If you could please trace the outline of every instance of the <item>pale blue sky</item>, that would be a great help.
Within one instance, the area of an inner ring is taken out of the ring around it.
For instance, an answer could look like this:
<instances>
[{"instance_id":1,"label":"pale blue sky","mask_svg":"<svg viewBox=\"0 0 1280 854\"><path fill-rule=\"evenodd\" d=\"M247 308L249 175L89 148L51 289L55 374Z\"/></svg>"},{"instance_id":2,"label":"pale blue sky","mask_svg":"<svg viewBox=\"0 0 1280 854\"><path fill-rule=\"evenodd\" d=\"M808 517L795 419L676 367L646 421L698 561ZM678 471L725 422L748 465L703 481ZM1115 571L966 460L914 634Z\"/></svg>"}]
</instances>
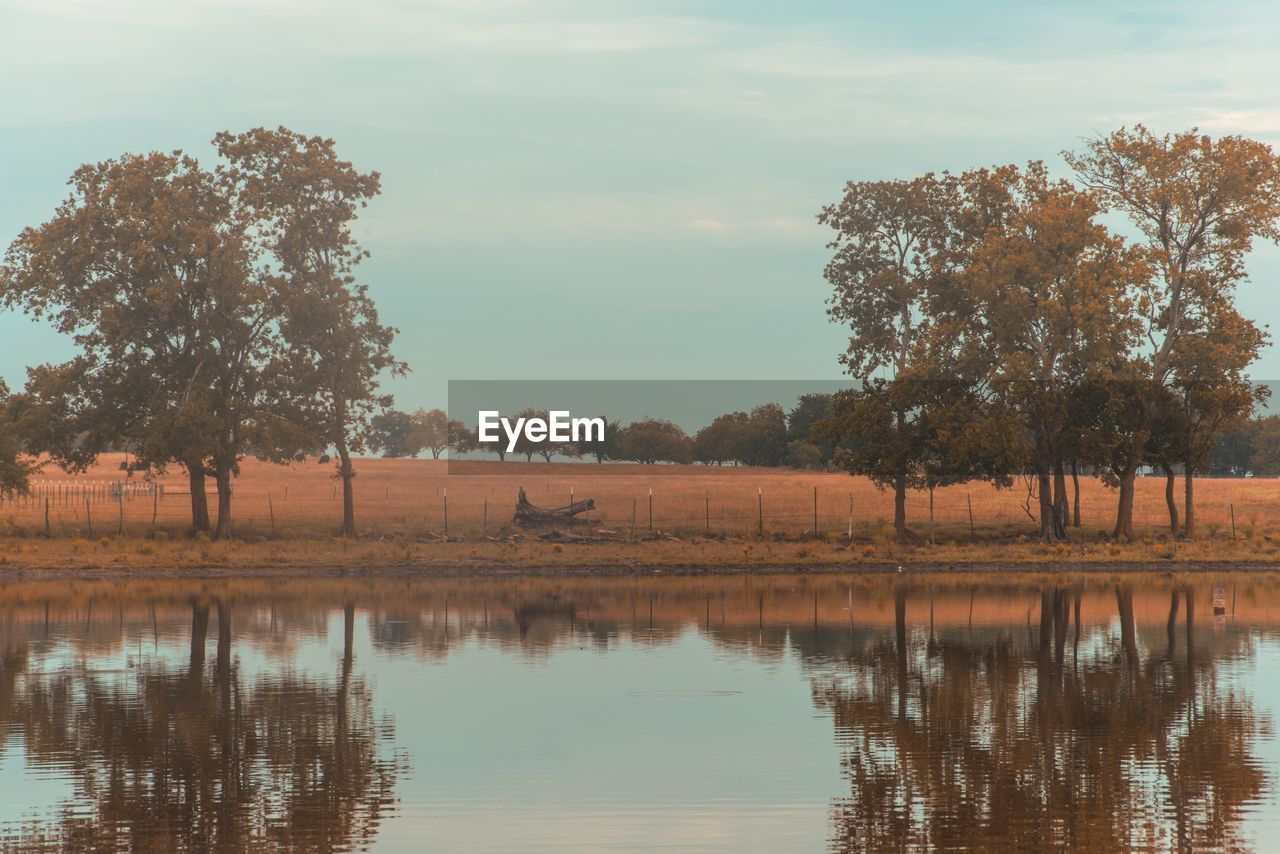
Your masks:
<instances>
[{"instance_id":1,"label":"pale blue sky","mask_svg":"<svg viewBox=\"0 0 1280 854\"><path fill-rule=\"evenodd\" d=\"M1280 16L1267 3L917 3L565 0L440 0L433 2L274 0L175 3L170 0L0 0L0 153L0 243L48 217L76 165L129 151L182 148L207 159L214 131L277 124L334 137L356 165L384 173L384 194L363 217L360 233L374 256L364 273L387 319L402 329L397 349L415 373L391 386L404 406L443 405L449 378L836 378L844 335L824 318L826 235L812 217L847 181L1042 157L1061 172L1058 152L1088 135L1140 120L1161 131L1197 125L1212 133L1240 132L1280 144ZM65 357L67 343L23 317L0 316L1 375L19 385L26 363ZM1280 321L1280 250L1259 251L1242 307L1263 322ZM1253 372L1259 378L1280 377L1280 352L1272 348Z\"/></svg>"}]
</instances>

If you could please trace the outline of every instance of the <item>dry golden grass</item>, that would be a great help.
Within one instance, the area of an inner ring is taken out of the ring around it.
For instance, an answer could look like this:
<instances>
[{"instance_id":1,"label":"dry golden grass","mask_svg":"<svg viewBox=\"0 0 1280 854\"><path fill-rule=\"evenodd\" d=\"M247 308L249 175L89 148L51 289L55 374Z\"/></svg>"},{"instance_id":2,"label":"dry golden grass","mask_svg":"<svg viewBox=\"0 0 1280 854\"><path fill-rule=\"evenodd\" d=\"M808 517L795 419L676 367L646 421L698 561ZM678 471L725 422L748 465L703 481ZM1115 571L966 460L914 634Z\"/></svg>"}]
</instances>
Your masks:
<instances>
[{"instance_id":1,"label":"dry golden grass","mask_svg":"<svg viewBox=\"0 0 1280 854\"><path fill-rule=\"evenodd\" d=\"M851 505L855 540L874 542L883 538L892 518L892 496L862 479L840 474L774 469L686 466L597 465L588 463L460 462L370 459L357 461L356 520L362 535L411 537L444 532L447 505L448 535L475 541L501 532L510 523L519 486L540 506L561 506L573 497L595 499L590 526L630 537L634 509L637 534L643 538L649 528L649 495L652 490L653 529L682 536L758 537L762 509L765 535L798 536L813 530L816 489L818 533L833 538L848 532ZM106 455L97 469L73 478L50 466L36 478L37 497L0 505L0 522L14 534L44 532L44 497L49 499L49 532L55 537L87 537L119 532L142 536L150 531L154 511L157 528L175 537L186 533L190 518L186 481L177 470L159 478L166 496L155 502L142 490L120 502L96 496L86 505L84 491L122 479L119 455ZM310 461L281 466L248 460L235 484L234 527L239 537L269 537L273 521L278 538L324 536L335 531L341 515L340 486L332 477L333 467ZM933 538L940 542L970 540L969 507L978 541L1011 534L1034 534L1035 525L1025 509L1026 489L1020 482L1006 491L977 483L940 489L934 495ZM1200 480L1197 485L1197 511L1202 537L1230 538L1233 507L1237 538L1248 540L1280 533L1280 481L1267 479ZM1167 529L1162 478L1139 478L1134 520L1140 537L1154 538ZM1090 539L1112 528L1116 493L1093 479L1083 479L1081 500L1083 533ZM912 493L908 502L908 524L922 537L930 536L928 494Z\"/></svg>"},{"instance_id":2,"label":"dry golden grass","mask_svg":"<svg viewBox=\"0 0 1280 854\"><path fill-rule=\"evenodd\" d=\"M166 491L162 500L137 487L121 502L104 496L103 484L122 480L117 455L79 478L49 468L35 480L37 495L0 505L0 563L35 567L440 566L561 566L577 568L678 565L694 567L881 566L887 563L996 563L1064 566L1102 562L1280 562L1280 482L1269 480L1201 480L1198 487L1201 538L1189 543L1168 542L1161 479L1139 479L1136 513L1138 541L1116 545L1103 539L1114 512L1115 493L1092 479L1082 481L1082 530L1069 545L1045 546L1035 541L1035 526L1024 508L1025 488L998 491L982 483L939 490L934 497L933 543L905 547L892 542L892 497L863 480L840 474L768 469L542 463L445 462L371 459L358 462L356 511L362 538L348 542L333 537L342 507L332 467L311 462L280 466L247 460L235 486L235 540L215 543L188 536L190 510L185 481L177 471L158 479ZM536 504L557 507L573 497L596 499L590 527L625 542L559 546L534 541L506 542L517 492L522 485ZM912 494L908 509L910 525L926 539L930 533L928 495ZM653 529L679 538L649 540L649 490L653 492ZM812 537L815 489L818 501L818 537ZM845 541L852 498L854 542ZM640 544L630 544L633 506ZM447 499L449 542L441 542ZM50 538L43 538L47 497ZM1236 536L1231 538L1231 508L1235 508ZM758 537L761 507L766 538ZM968 530L971 503L976 536Z\"/></svg>"}]
</instances>

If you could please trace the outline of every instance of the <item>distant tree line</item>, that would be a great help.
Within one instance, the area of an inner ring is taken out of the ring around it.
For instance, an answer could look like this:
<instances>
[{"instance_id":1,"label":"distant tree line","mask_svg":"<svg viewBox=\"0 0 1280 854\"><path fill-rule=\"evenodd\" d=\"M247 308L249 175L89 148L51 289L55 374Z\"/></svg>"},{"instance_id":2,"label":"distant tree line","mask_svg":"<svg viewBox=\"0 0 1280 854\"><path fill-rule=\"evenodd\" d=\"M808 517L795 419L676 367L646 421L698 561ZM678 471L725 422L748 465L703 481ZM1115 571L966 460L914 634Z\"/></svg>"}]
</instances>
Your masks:
<instances>
[{"instance_id":1,"label":"distant tree line","mask_svg":"<svg viewBox=\"0 0 1280 854\"><path fill-rule=\"evenodd\" d=\"M1266 415L1235 424L1218 436L1209 459L1207 474L1220 477L1244 477L1248 476L1271 477L1280 476L1280 415Z\"/></svg>"},{"instance_id":2,"label":"distant tree line","mask_svg":"<svg viewBox=\"0 0 1280 854\"><path fill-rule=\"evenodd\" d=\"M438 409L409 413L390 409L372 418L368 445L386 457L416 457L428 452L437 460L446 450L457 456L478 450L495 454L503 461L510 455L530 462L534 459L583 458L604 462L766 466L787 466L816 469L826 467L834 455L835 446L813 435L814 424L833 415L834 396L819 393L803 395L789 413L776 403L762 404L748 411L723 414L692 436L670 420L647 417L625 425L606 417L604 439L576 442L532 442L522 435L509 453L506 439L481 443L475 431ZM516 415L521 418L548 417L548 412L526 407Z\"/></svg>"},{"instance_id":3,"label":"distant tree line","mask_svg":"<svg viewBox=\"0 0 1280 854\"><path fill-rule=\"evenodd\" d=\"M77 348L70 361L31 367L22 393L1 392L5 429L0 432L0 489L24 490L36 455L45 455L69 471L83 470L111 448L129 448L137 468L158 472L177 466L189 480L193 529L222 537L231 533L232 483L245 456L281 461L333 448L343 491L342 533L354 533L353 456L365 450L373 415L392 401L379 391L379 379L408 369L390 353L395 330L383 324L356 269L368 254L351 232L357 214L380 190L380 178L339 158L330 139L260 128L240 134L220 133L212 140L218 157L211 169L184 152L132 154L80 167L71 177L69 194L46 223L24 229L5 253L0 271L0 299L6 307L51 321ZM205 481L217 487L217 521L211 526Z\"/></svg>"}]
</instances>

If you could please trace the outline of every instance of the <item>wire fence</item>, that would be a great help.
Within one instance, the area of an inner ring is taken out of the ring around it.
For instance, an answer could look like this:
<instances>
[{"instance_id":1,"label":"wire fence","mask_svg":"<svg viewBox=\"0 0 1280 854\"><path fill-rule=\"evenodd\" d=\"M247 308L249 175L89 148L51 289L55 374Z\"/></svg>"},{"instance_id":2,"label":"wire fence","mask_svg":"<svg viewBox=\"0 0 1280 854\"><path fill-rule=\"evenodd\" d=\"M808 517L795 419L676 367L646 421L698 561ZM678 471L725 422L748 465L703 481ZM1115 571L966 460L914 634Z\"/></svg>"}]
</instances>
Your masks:
<instances>
[{"instance_id":1,"label":"wire fence","mask_svg":"<svg viewBox=\"0 0 1280 854\"><path fill-rule=\"evenodd\" d=\"M414 483L380 483L375 479L357 480L354 506L361 536L480 541L556 529L575 536L630 541L664 537L875 539L892 533L893 495L857 479L831 475L818 484L766 481L752 487L748 475L722 479L700 489L695 477L644 484L635 478L592 478L583 485L549 477L528 488L529 500L542 508L559 508L590 497L594 506L557 524L531 529L513 523L518 479L478 482L466 477ZM73 478L35 480L27 493L0 495L0 535L53 537L180 536L192 529L191 495L181 480ZM1037 505L1023 492L969 486L908 494L907 524L917 538L940 542L1035 536ZM311 480L302 483L248 482L232 487L232 533L242 537L314 537L334 534L341 522L343 501L339 483ZM1251 537L1280 530L1280 481L1210 481L1201 484L1195 512L1201 537ZM1082 489L1079 532L1091 537L1105 534L1114 525L1115 493L1092 480ZM1135 504L1135 528L1140 533L1155 534L1170 530L1162 480L1141 478ZM218 495L210 489L206 495L210 516L216 522Z\"/></svg>"}]
</instances>

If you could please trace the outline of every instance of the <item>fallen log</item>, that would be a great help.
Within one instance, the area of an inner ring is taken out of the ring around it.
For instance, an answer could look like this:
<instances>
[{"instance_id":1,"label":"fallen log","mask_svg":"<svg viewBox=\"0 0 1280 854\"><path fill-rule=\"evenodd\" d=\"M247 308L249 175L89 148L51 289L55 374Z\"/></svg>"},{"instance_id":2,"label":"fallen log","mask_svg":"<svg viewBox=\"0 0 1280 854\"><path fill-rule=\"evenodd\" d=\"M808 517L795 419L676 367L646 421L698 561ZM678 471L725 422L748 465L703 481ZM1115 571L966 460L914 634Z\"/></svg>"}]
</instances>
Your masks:
<instances>
[{"instance_id":1,"label":"fallen log","mask_svg":"<svg viewBox=\"0 0 1280 854\"><path fill-rule=\"evenodd\" d=\"M518 499L513 521L534 524L551 524L563 522L567 519L572 520L576 515L595 508L594 500L589 498L582 501L577 501L567 506L556 508L541 508L529 502L524 489L520 487Z\"/></svg>"}]
</instances>

